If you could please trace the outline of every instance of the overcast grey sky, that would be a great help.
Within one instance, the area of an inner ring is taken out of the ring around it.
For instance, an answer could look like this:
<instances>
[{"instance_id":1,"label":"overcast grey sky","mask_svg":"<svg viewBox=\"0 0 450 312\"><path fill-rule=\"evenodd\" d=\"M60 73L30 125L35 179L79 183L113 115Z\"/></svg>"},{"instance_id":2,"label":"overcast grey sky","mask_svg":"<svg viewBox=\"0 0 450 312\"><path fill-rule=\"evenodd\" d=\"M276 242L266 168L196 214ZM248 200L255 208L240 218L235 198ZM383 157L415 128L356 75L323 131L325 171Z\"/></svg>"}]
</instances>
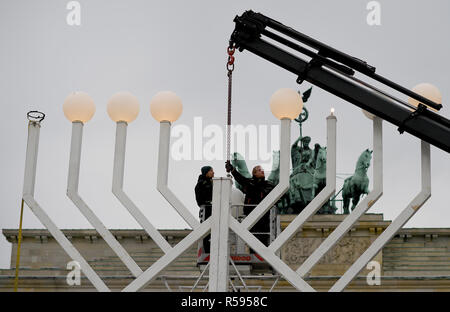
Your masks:
<instances>
[{"instance_id":1,"label":"overcast grey sky","mask_svg":"<svg viewBox=\"0 0 450 312\"><path fill-rule=\"evenodd\" d=\"M422 82L430 82L441 90L444 107L440 113L449 119L450 49L450 1L381 1L381 26L369 26L366 22L368 1L183 1L81 0L81 26L69 26L66 22L68 1L10 1L0 0L0 100L2 121L0 135L1 151L0 228L18 228L23 179L27 131L26 113L30 110L42 110L48 117L42 122L35 194L36 199L60 228L92 228L66 196L66 190L71 126L62 113L62 102L72 90L86 91L95 100L97 112L91 121L85 125L79 192L108 228L141 228L111 193L115 125L106 114L106 102L117 91L129 91L140 99L141 113L128 127L127 150L124 189L157 228L183 228L187 226L156 190L157 148L159 127L149 114L149 100L160 90L172 90L182 98L184 107L183 116L173 125L184 124L192 127L194 116L202 116L204 125L213 124L223 125L226 120L226 48L230 34L234 28L233 18L249 8L262 13L334 47L364 60L377 68L377 72L408 88ZM236 55L236 68L234 73L233 124L277 125L269 109L269 99L273 92L282 87L305 90L309 84L298 87L295 76L246 51ZM312 143L325 144L325 118L333 106L338 119L337 172L352 173L359 154L371 145L371 123L358 108L318 88L314 88L308 107L311 114L303 133L312 137ZM384 214L386 219L393 220L420 189L420 142L408 134L399 135L395 126L384 122L384 195L370 211ZM450 187L450 155L432 146L432 197L408 223L407 227L450 227L450 206L448 198ZM216 176L224 175L223 161L192 161L170 162L169 186L196 216L197 212L193 190L201 165L210 164L215 168ZM0 235L0 267L9 267L10 244ZM23 228L43 228L27 207L24 216ZM298 129L294 124L292 140L298 135Z\"/></svg>"}]
</instances>

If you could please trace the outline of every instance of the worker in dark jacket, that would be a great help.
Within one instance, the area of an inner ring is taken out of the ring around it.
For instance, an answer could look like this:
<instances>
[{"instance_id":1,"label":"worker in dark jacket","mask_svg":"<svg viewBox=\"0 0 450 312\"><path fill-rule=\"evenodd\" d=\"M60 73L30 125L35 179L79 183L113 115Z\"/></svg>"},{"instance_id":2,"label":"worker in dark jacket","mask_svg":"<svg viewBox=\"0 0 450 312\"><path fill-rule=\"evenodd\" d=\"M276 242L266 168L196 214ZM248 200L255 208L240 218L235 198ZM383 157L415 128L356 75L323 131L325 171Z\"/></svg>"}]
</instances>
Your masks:
<instances>
[{"instance_id":1,"label":"worker in dark jacket","mask_svg":"<svg viewBox=\"0 0 450 312\"><path fill-rule=\"evenodd\" d=\"M208 166L201 167L201 174L198 178L198 181L195 187L195 194L197 203L200 208L200 217L200 221L205 220L211 216L212 212L212 192L213 184L212 179L214 176L214 172L212 167ZM210 234L203 239L203 244L205 253L210 253ZM204 218L201 217L202 213L204 216Z\"/></svg>"},{"instance_id":2,"label":"worker in dark jacket","mask_svg":"<svg viewBox=\"0 0 450 312\"><path fill-rule=\"evenodd\" d=\"M226 163L226 171L231 173L237 182L243 186L243 193L245 194L244 205L244 214L249 215L254 208L270 193L275 186L271 182L266 180L264 171L261 166L254 167L252 171L252 178L247 178L243 176L233 167L228 160ZM268 233L270 232L270 211L267 211L265 215L255 224L251 230L251 232ZM269 235L254 234L256 237L267 246L269 245Z\"/></svg>"}]
</instances>

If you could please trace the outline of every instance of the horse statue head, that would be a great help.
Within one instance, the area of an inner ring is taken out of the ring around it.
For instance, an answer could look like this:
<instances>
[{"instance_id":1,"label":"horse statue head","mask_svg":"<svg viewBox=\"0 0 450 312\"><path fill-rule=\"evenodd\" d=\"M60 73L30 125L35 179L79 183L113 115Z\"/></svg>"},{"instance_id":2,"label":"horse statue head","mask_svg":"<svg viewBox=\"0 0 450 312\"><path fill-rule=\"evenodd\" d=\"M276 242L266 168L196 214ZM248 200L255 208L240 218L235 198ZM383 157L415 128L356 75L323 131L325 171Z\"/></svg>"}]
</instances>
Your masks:
<instances>
[{"instance_id":1,"label":"horse statue head","mask_svg":"<svg viewBox=\"0 0 450 312\"><path fill-rule=\"evenodd\" d=\"M362 153L358 159L356 166L355 172L366 173L367 173L367 171L370 166L370 162L372 158L372 154L373 150L366 149L366 150L362 152Z\"/></svg>"}]
</instances>

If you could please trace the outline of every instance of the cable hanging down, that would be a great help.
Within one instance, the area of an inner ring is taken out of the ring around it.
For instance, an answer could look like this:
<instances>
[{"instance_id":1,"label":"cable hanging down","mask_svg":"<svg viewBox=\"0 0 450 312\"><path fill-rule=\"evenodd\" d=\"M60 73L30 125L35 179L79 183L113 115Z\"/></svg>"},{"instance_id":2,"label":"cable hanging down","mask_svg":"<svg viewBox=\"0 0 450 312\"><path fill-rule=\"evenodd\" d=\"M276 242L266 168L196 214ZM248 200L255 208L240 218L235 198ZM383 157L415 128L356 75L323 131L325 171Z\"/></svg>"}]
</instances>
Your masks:
<instances>
[{"instance_id":1,"label":"cable hanging down","mask_svg":"<svg viewBox=\"0 0 450 312\"><path fill-rule=\"evenodd\" d=\"M232 93L232 73L234 69L234 63L235 57L233 56L235 51L235 46L231 42L227 49L228 57L227 64L226 64L228 80L228 93L227 116L227 124L226 131L227 135L226 152L226 160L230 162L230 156L231 150L230 152L231 138L231 115Z\"/></svg>"}]
</instances>

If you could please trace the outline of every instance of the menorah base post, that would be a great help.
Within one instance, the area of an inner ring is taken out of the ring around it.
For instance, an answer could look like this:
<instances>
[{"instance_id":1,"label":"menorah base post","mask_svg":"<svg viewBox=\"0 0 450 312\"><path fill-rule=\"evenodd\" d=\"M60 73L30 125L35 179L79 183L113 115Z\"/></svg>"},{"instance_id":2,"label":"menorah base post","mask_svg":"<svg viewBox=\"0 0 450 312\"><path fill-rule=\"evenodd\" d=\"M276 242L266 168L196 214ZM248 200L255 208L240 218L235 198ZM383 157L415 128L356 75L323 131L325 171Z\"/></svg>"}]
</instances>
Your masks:
<instances>
[{"instance_id":1,"label":"menorah base post","mask_svg":"<svg viewBox=\"0 0 450 312\"><path fill-rule=\"evenodd\" d=\"M228 290L229 262L229 243L228 245L229 229L230 206L231 200L231 178L213 178L213 186L211 234L210 260L209 281L209 292L224 292Z\"/></svg>"}]
</instances>

